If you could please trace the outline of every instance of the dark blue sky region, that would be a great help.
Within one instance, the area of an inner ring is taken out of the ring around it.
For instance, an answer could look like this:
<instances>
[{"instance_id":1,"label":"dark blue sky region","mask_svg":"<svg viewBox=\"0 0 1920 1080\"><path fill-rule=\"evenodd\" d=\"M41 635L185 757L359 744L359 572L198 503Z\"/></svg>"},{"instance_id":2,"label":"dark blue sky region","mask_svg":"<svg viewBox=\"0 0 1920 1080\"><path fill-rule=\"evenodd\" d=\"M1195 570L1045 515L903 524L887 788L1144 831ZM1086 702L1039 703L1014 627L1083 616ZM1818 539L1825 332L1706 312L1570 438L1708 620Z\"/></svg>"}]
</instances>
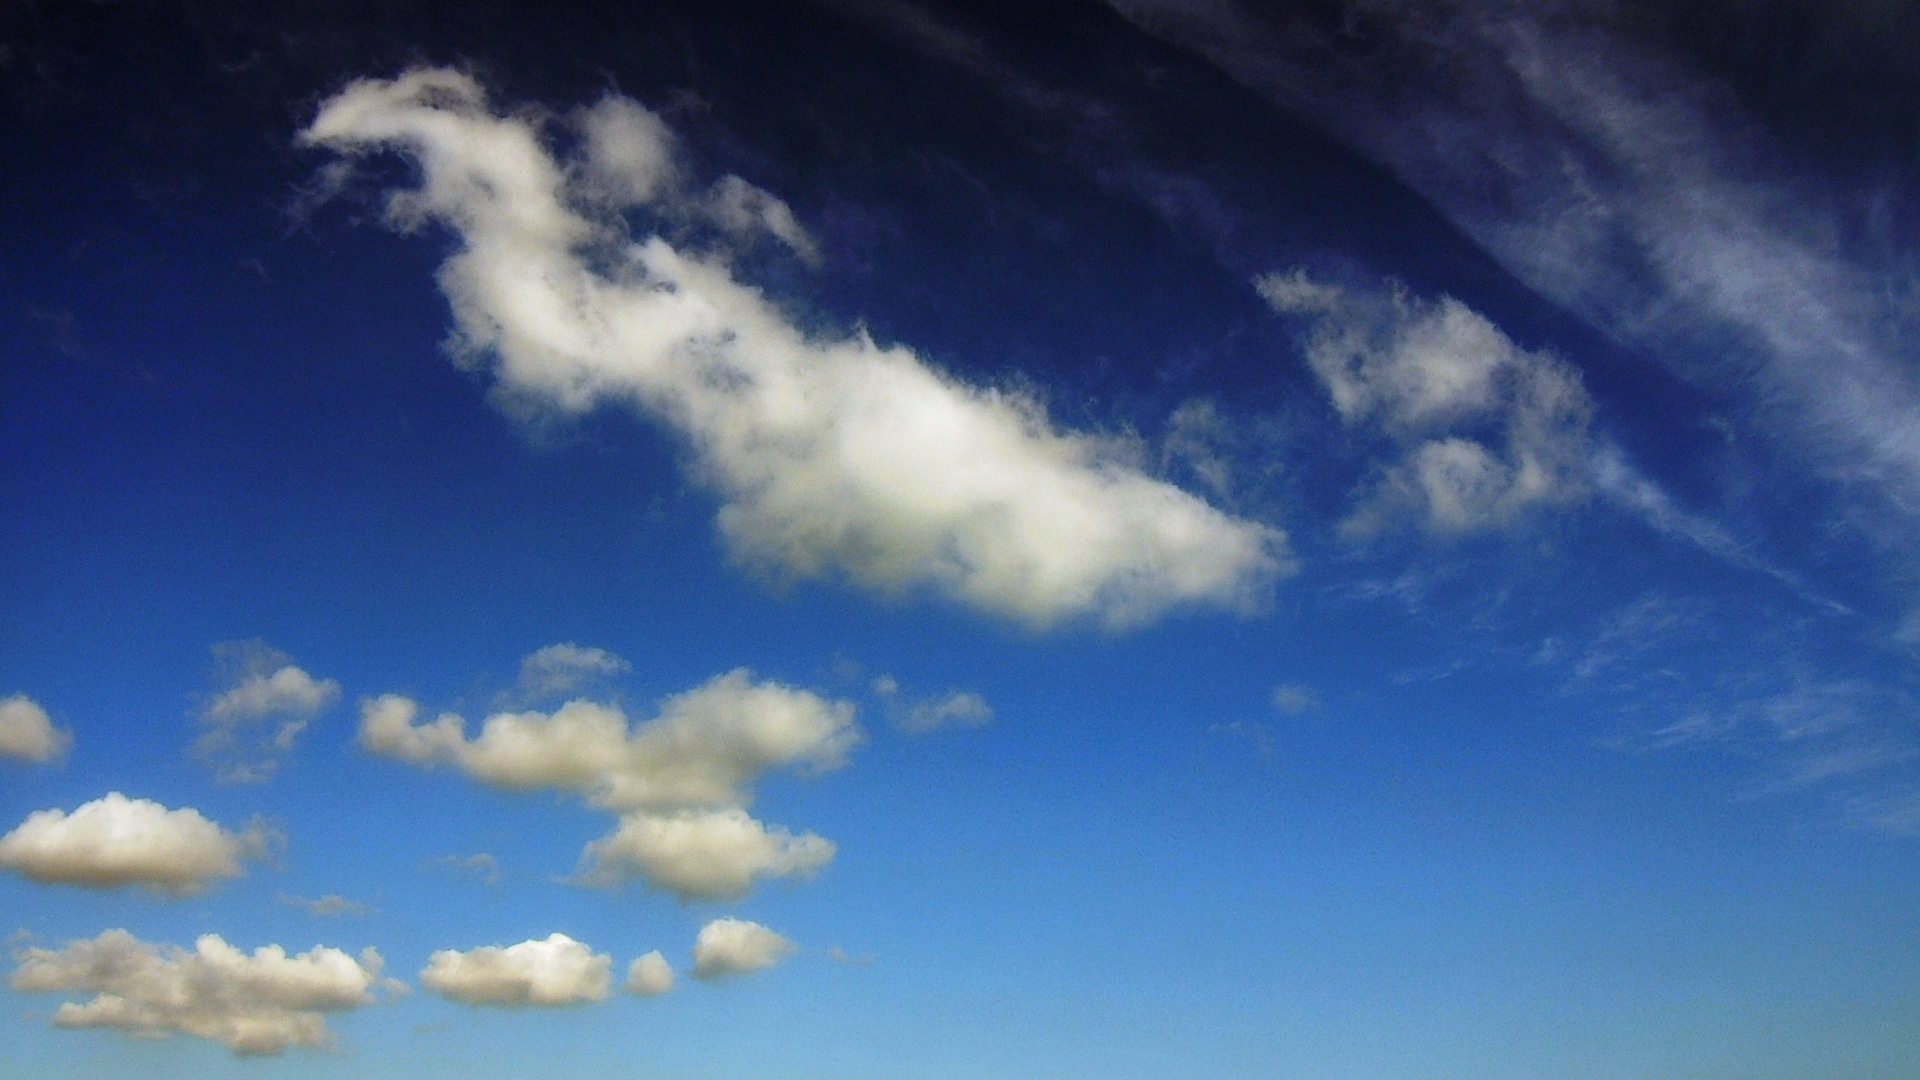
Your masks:
<instances>
[{"instance_id":1,"label":"dark blue sky region","mask_svg":"<svg viewBox=\"0 0 1920 1080\"><path fill-rule=\"evenodd\" d=\"M0 789L0 896L12 967L0 1076L306 1076L985 1077L1910 1077L1920 1066L1920 848L1920 532L1916 238L1920 14L1884 3L1243 2L430 4L25 3L0 14Z\"/></svg>"}]
</instances>

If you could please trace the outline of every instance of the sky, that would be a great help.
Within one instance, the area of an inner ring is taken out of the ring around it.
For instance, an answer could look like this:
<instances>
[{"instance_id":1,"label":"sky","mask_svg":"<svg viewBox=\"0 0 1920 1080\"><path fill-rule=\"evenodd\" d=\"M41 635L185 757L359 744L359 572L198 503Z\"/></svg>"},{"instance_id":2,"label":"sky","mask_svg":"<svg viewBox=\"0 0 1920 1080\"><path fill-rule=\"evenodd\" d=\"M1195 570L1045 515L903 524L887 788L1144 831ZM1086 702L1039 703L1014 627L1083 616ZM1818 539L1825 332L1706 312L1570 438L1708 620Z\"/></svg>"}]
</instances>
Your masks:
<instances>
[{"instance_id":1,"label":"sky","mask_svg":"<svg viewBox=\"0 0 1920 1080\"><path fill-rule=\"evenodd\" d=\"M678 1080L1900 1078L1920 1066L1920 197L1920 11L1882 0L1649 2L1094 0L989 5L890 0L391 3L18 0L0 20L0 932L7 936L0 1077L640 1077Z\"/></svg>"}]
</instances>

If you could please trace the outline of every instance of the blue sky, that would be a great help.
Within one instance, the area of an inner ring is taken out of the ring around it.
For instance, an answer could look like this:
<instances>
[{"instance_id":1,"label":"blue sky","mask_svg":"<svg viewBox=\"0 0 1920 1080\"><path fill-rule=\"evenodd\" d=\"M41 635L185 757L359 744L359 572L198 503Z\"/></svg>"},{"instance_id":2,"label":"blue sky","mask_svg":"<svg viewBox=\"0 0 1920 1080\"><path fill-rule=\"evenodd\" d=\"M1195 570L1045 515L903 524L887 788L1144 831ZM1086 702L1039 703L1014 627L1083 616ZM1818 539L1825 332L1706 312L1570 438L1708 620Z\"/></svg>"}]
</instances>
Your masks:
<instances>
[{"instance_id":1,"label":"blue sky","mask_svg":"<svg viewBox=\"0 0 1920 1080\"><path fill-rule=\"evenodd\" d=\"M1036 9L880 2L589 6L176 3L18 4L0 32L6 146L0 303L0 895L10 962L0 1075L863 1077L1906 1077L1918 1067L1920 559L1913 180L1920 20L1890 5L1395 4L1071 3Z\"/></svg>"}]
</instances>

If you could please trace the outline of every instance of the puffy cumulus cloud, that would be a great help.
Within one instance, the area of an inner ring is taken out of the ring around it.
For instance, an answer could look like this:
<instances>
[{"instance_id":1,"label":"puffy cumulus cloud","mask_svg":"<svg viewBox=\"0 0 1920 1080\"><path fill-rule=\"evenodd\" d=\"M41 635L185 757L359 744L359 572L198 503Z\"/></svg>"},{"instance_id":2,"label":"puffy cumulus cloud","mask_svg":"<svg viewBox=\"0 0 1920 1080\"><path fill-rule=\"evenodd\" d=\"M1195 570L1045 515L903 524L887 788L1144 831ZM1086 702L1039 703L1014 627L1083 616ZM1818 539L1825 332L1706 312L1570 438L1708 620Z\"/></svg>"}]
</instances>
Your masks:
<instances>
[{"instance_id":1,"label":"puffy cumulus cloud","mask_svg":"<svg viewBox=\"0 0 1920 1080\"><path fill-rule=\"evenodd\" d=\"M735 918L722 918L708 922L698 933L693 951L694 962L693 977L710 981L730 975L749 973L772 967L799 948L792 941L758 923Z\"/></svg>"},{"instance_id":2,"label":"puffy cumulus cloud","mask_svg":"<svg viewBox=\"0 0 1920 1080\"><path fill-rule=\"evenodd\" d=\"M661 953L656 950L634 959L629 966L624 986L626 991L637 996L647 997L663 995L672 989L675 978L673 970Z\"/></svg>"},{"instance_id":3,"label":"puffy cumulus cloud","mask_svg":"<svg viewBox=\"0 0 1920 1080\"><path fill-rule=\"evenodd\" d=\"M370 947L356 958L334 948L318 947L291 957L278 944L259 947L249 955L213 934L198 937L193 950L141 941L123 929L111 929L92 939L76 940L59 949L28 948L14 953L18 966L9 983L18 992L86 992L96 995L85 1003L63 1002L51 1022L62 1029L109 1028L137 1037L164 1037L177 1032L215 1041L242 1055L278 1054L290 1046L325 1047L332 1043L324 1014L355 1009L375 1002L374 987L400 988L380 978L382 958Z\"/></svg>"},{"instance_id":4,"label":"puffy cumulus cloud","mask_svg":"<svg viewBox=\"0 0 1920 1080\"><path fill-rule=\"evenodd\" d=\"M243 859L262 857L280 837L257 820L240 833L229 832L191 807L171 810L159 803L112 793L82 805L69 814L57 808L30 813L23 823L0 839L0 866L39 882L111 888L135 885L177 896L199 893L215 880L241 876Z\"/></svg>"},{"instance_id":5,"label":"puffy cumulus cloud","mask_svg":"<svg viewBox=\"0 0 1920 1080\"><path fill-rule=\"evenodd\" d=\"M1279 529L1233 517L1142 470L1135 442L1061 430L1024 394L968 386L934 369L905 347L881 347L861 333L832 339L803 331L760 292L736 280L721 255L679 250L658 235L635 241L619 211L638 206L666 220L701 212L731 231L760 228L806 257L812 246L782 203L732 177L704 195L677 183L672 136L656 115L615 97L575 116L572 156L556 160L540 121L529 114L498 115L472 77L445 69L417 69L391 81L357 80L327 102L301 139L348 155L399 149L419 164L421 184L390 196L389 219L398 228L445 223L464 241L437 276L453 310L457 351L492 363L502 398L573 414L618 401L671 425L687 442L694 477L720 495L719 527L732 553L747 565L784 578L837 574L890 593L928 585L970 605L1038 627L1089 615L1114 628L1143 623L1184 604L1256 610L1292 562Z\"/></svg>"},{"instance_id":6,"label":"puffy cumulus cloud","mask_svg":"<svg viewBox=\"0 0 1920 1080\"><path fill-rule=\"evenodd\" d=\"M1313 320L1305 356L1346 425L1369 427L1399 447L1341 528L1348 536L1371 536L1405 514L1436 535L1459 535L1502 528L1531 508L1576 502L1586 495L1591 468L1588 426L1593 406L1575 369L1547 353L1523 350L1483 316L1450 297L1428 302L1408 295L1396 282L1384 295L1364 294L1316 280L1299 270L1257 278L1255 287L1276 311Z\"/></svg>"},{"instance_id":7,"label":"puffy cumulus cloud","mask_svg":"<svg viewBox=\"0 0 1920 1080\"><path fill-rule=\"evenodd\" d=\"M981 695L970 691L954 690L924 699L910 700L902 697L898 682L891 675L881 674L870 683L873 693L884 703L890 719L897 728L908 733L921 734L949 726L978 727L990 723L994 715L992 708Z\"/></svg>"},{"instance_id":8,"label":"puffy cumulus cloud","mask_svg":"<svg viewBox=\"0 0 1920 1080\"><path fill-rule=\"evenodd\" d=\"M604 649L585 647L569 642L545 646L522 659L519 676L519 690L530 698L548 698L573 694L598 682L630 672L632 665L617 655Z\"/></svg>"},{"instance_id":9,"label":"puffy cumulus cloud","mask_svg":"<svg viewBox=\"0 0 1920 1080\"><path fill-rule=\"evenodd\" d=\"M0 700L0 757L11 757L38 763L46 763L61 755L71 743L70 733L54 727L47 713L38 703L25 695L17 694Z\"/></svg>"},{"instance_id":10,"label":"puffy cumulus cloud","mask_svg":"<svg viewBox=\"0 0 1920 1080\"><path fill-rule=\"evenodd\" d=\"M232 783L257 783L269 780L306 727L340 698L340 685L332 679L316 679L285 655L257 640L220 643L212 647L222 686L198 713L203 732L194 745L195 753L214 767L219 780Z\"/></svg>"},{"instance_id":11,"label":"puffy cumulus cloud","mask_svg":"<svg viewBox=\"0 0 1920 1080\"><path fill-rule=\"evenodd\" d=\"M737 899L747 894L758 878L811 874L833 859L837 849L832 842L811 832L796 836L777 826L770 828L738 808L626 814L615 831L586 845L578 879L589 884L610 885L633 876L684 901L698 899Z\"/></svg>"},{"instance_id":12,"label":"puffy cumulus cloud","mask_svg":"<svg viewBox=\"0 0 1920 1080\"><path fill-rule=\"evenodd\" d=\"M419 978L425 987L449 999L468 1004L512 1007L573 1005L602 1001L607 997L610 983L611 958L560 932L543 939L529 940L505 947L485 946L468 951L442 950L433 952Z\"/></svg>"},{"instance_id":13,"label":"puffy cumulus cloud","mask_svg":"<svg viewBox=\"0 0 1920 1080\"><path fill-rule=\"evenodd\" d=\"M593 805L621 815L616 831L586 846L577 880L607 886L633 876L685 900L736 898L761 877L810 874L832 859L835 845L818 835L770 828L745 813L752 783L770 769L788 767L818 772L838 768L859 738L851 703L827 701L810 692L759 680L741 668L663 701L658 717L632 727L620 707L575 699L552 713L502 712L486 719L476 737L468 738L462 718L448 713L421 723L417 703L394 694L363 702L360 741L370 751L420 765L451 764L476 779L511 791L544 788L577 792Z\"/></svg>"}]
</instances>

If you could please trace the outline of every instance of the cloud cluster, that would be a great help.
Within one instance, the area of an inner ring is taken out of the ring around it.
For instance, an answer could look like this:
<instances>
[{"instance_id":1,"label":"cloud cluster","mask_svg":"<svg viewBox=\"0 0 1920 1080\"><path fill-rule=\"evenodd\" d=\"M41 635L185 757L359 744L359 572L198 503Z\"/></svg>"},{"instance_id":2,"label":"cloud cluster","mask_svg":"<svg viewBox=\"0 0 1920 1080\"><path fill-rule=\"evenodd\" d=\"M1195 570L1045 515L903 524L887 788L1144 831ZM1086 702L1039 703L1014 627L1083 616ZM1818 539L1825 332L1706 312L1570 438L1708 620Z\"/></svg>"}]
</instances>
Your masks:
<instances>
[{"instance_id":1,"label":"cloud cluster","mask_svg":"<svg viewBox=\"0 0 1920 1080\"><path fill-rule=\"evenodd\" d=\"M1253 610L1292 563L1281 531L1230 516L1143 471L1131 441L1059 430L1027 395L965 386L901 347L881 347L862 334L829 339L804 331L758 291L737 281L720 255L680 250L657 235L634 241L622 213L640 210L671 220L700 206L735 232L759 228L806 256L811 247L783 203L730 177L711 194L690 193L678 180L671 134L659 118L625 99L609 98L573 117L574 154L556 159L537 119L495 114L472 77L446 69L416 69L395 80L358 80L325 103L302 140L349 155L399 149L419 164L421 186L391 195L388 219L399 228L444 223L464 241L437 278L453 309L459 352L491 363L505 398L569 413L619 401L665 422L686 440L695 478L721 495L720 529L736 558L783 578L837 573L887 592L930 586L970 605L1039 627L1086 615L1118 628L1150 621L1173 607L1199 604Z\"/></svg>"},{"instance_id":2,"label":"cloud cluster","mask_svg":"<svg viewBox=\"0 0 1920 1080\"><path fill-rule=\"evenodd\" d=\"M36 811L0 840L0 866L39 882L111 888L135 885L176 896L200 893L213 881L242 875L241 860L261 857L279 837L257 821L236 835L189 808L170 810L159 803L112 793L82 805L69 814L59 809Z\"/></svg>"},{"instance_id":3,"label":"cloud cluster","mask_svg":"<svg viewBox=\"0 0 1920 1080\"><path fill-rule=\"evenodd\" d=\"M448 762L479 781L510 790L555 789L581 794L593 805L622 816L615 833L589 844L582 856L580 880L605 885L633 876L684 899L721 899L742 896L758 878L810 873L832 859L835 847L822 837L767 827L746 813L752 783L772 768L834 769L859 738L850 703L826 701L810 692L754 679L742 668L663 701L658 717L631 728L623 709L583 700L570 701L552 713L502 712L487 718L477 736L468 739L463 719L451 713L420 723L418 703L393 694L363 702L360 741L369 751L426 767Z\"/></svg>"},{"instance_id":4,"label":"cloud cluster","mask_svg":"<svg viewBox=\"0 0 1920 1080\"><path fill-rule=\"evenodd\" d=\"M1398 449L1340 529L1355 538L1377 533L1400 517L1411 517L1432 534L1459 535L1502 528L1532 507L1570 503L1584 497L1591 468L1588 424L1593 406L1575 369L1549 354L1521 349L1487 319L1449 296L1433 302L1412 297L1396 285L1384 294L1366 294L1316 280L1299 270L1257 278L1255 287L1276 311L1313 320L1305 356L1347 426L1364 426L1388 438Z\"/></svg>"},{"instance_id":5,"label":"cloud cluster","mask_svg":"<svg viewBox=\"0 0 1920 1080\"><path fill-rule=\"evenodd\" d=\"M163 1037L176 1032L216 1041L243 1055L276 1054L290 1046L325 1047L332 1041L323 1014L360 1008L376 1001L371 990L380 982L381 956L373 949L364 950L357 959L338 949L318 947L291 957L278 945L263 946L248 955L212 933L198 938L192 951L140 941L123 929L111 929L92 939L76 940L59 949L28 948L14 953L18 966L9 983L18 992L86 992L96 995L86 1003L63 1002L52 1019L61 1028L109 1028L137 1037Z\"/></svg>"},{"instance_id":6,"label":"cloud cluster","mask_svg":"<svg viewBox=\"0 0 1920 1080\"><path fill-rule=\"evenodd\" d=\"M698 933L693 951L694 963L692 973L695 978L709 980L753 972L770 968L797 950L798 946L790 940L758 923L735 918L722 918L708 922Z\"/></svg>"},{"instance_id":7,"label":"cloud cluster","mask_svg":"<svg viewBox=\"0 0 1920 1080\"><path fill-rule=\"evenodd\" d=\"M467 1004L513 1007L575 1005L605 1000L611 981L611 958L557 931L544 939L527 940L510 946L484 946L467 951L443 950L433 952L419 978L423 986L447 998Z\"/></svg>"},{"instance_id":8,"label":"cloud cluster","mask_svg":"<svg viewBox=\"0 0 1920 1080\"><path fill-rule=\"evenodd\" d=\"M0 757L10 757L38 763L46 763L61 755L71 743L70 734L54 727L44 708L26 695L17 694L0 700Z\"/></svg>"},{"instance_id":9,"label":"cloud cluster","mask_svg":"<svg viewBox=\"0 0 1920 1080\"><path fill-rule=\"evenodd\" d=\"M338 700L341 686L332 679L315 679L283 654L256 640L221 643L213 647L223 686L198 713L203 732L193 746L197 755L214 766L218 780L230 783L257 783L269 780L306 726Z\"/></svg>"}]
</instances>

